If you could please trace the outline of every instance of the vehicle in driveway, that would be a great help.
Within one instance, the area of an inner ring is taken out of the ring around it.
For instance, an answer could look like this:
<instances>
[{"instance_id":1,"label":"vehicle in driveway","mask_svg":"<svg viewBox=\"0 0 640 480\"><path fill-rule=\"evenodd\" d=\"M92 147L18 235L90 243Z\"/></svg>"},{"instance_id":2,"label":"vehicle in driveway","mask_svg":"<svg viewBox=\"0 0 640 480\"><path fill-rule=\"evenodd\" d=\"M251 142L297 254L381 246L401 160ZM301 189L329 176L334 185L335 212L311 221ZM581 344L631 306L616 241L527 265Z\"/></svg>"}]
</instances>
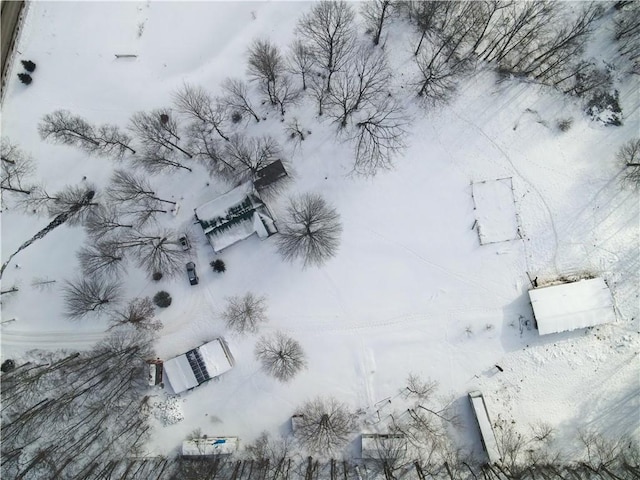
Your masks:
<instances>
[{"instance_id":1,"label":"vehicle in driveway","mask_svg":"<svg viewBox=\"0 0 640 480\"><path fill-rule=\"evenodd\" d=\"M196 272L196 267L194 262L188 262L186 265L187 272L190 284L192 285L196 285L199 283L199 279Z\"/></svg>"},{"instance_id":2,"label":"vehicle in driveway","mask_svg":"<svg viewBox=\"0 0 640 480\"><path fill-rule=\"evenodd\" d=\"M184 251L186 251L190 249L191 248L190 243L186 234L182 234L178 239L179 243Z\"/></svg>"},{"instance_id":3,"label":"vehicle in driveway","mask_svg":"<svg viewBox=\"0 0 640 480\"><path fill-rule=\"evenodd\" d=\"M174 392L179 393L196 387L209 380L217 377L230 370L234 364L234 360L223 338L219 337L213 340L176 357L169 359L163 363L163 370Z\"/></svg>"}]
</instances>

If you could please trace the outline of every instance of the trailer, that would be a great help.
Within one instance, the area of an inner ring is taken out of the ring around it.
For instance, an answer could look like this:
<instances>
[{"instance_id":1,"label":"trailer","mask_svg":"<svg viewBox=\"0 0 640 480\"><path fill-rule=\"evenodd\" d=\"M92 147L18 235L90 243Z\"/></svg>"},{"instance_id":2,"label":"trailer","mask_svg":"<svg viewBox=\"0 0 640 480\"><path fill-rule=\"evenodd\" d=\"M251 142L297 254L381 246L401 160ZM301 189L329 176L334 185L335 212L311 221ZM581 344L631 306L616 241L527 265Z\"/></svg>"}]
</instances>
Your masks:
<instances>
[{"instance_id":1,"label":"trailer","mask_svg":"<svg viewBox=\"0 0 640 480\"><path fill-rule=\"evenodd\" d=\"M182 448L182 456L197 456L220 455L230 455L236 452L239 446L239 441L238 437L212 437L204 436L202 437L183 441Z\"/></svg>"},{"instance_id":2,"label":"trailer","mask_svg":"<svg viewBox=\"0 0 640 480\"><path fill-rule=\"evenodd\" d=\"M468 394L471 405L479 428L482 446L488 457L489 463L497 463L501 461L501 456L499 452L497 442L482 393L478 391L473 391Z\"/></svg>"}]
</instances>

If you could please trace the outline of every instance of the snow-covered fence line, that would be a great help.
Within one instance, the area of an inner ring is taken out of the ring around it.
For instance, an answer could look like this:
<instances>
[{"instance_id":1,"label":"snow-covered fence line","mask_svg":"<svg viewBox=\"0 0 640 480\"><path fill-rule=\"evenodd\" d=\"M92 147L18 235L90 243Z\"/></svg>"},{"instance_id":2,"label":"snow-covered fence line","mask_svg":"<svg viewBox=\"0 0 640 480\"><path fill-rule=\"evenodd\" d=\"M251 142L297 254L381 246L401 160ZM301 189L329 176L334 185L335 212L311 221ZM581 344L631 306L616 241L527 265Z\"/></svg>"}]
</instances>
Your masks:
<instances>
[{"instance_id":1,"label":"snow-covered fence line","mask_svg":"<svg viewBox=\"0 0 640 480\"><path fill-rule=\"evenodd\" d=\"M515 240L522 237L520 227L520 222L515 202L515 197L513 189L513 182L511 177L494 179L471 183L471 195L476 219L472 228L476 229L481 245Z\"/></svg>"}]
</instances>

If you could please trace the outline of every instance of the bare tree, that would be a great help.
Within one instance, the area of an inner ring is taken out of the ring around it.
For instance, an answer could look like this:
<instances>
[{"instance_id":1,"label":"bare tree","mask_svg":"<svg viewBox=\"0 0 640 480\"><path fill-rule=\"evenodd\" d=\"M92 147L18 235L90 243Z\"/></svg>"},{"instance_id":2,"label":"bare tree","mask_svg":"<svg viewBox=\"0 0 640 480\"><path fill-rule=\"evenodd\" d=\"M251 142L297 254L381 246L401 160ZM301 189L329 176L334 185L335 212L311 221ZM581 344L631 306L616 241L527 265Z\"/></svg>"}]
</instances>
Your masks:
<instances>
[{"instance_id":1,"label":"bare tree","mask_svg":"<svg viewBox=\"0 0 640 480\"><path fill-rule=\"evenodd\" d=\"M332 90L327 95L327 104L330 108L329 115L336 119L342 129L346 127L348 120L352 114L365 104L370 103L378 98L382 98L388 95L388 89L391 76L384 53L369 44L361 44L356 51L352 62L341 71L336 74Z\"/></svg>"},{"instance_id":2,"label":"bare tree","mask_svg":"<svg viewBox=\"0 0 640 480\"><path fill-rule=\"evenodd\" d=\"M305 140L307 136L311 133L309 130L303 128L297 118L293 118L291 121L286 124L285 130L285 134L294 142L297 147L301 142Z\"/></svg>"},{"instance_id":3,"label":"bare tree","mask_svg":"<svg viewBox=\"0 0 640 480\"><path fill-rule=\"evenodd\" d=\"M154 318L155 311L153 303L149 297L135 298L130 301L124 309L120 309L115 312L111 319L112 324L111 329L122 325L130 325L137 329L144 330L157 330L162 327L162 323Z\"/></svg>"},{"instance_id":4,"label":"bare tree","mask_svg":"<svg viewBox=\"0 0 640 480\"><path fill-rule=\"evenodd\" d=\"M121 229L129 229L134 228L134 224L128 223L121 219L121 213L111 204L107 205L100 205L89 212L85 219L84 224L88 234L93 238L99 239L115 232L116 233Z\"/></svg>"},{"instance_id":5,"label":"bare tree","mask_svg":"<svg viewBox=\"0 0 640 480\"><path fill-rule=\"evenodd\" d=\"M473 39L474 27L473 22L462 22L458 20L472 14L473 2L440 2L443 6L438 6L437 15L431 21L436 32L429 42L416 51L416 64L420 73L420 78L416 82L419 96L425 97L432 103L445 101L453 90L455 86L457 78L469 69L471 57L468 45Z\"/></svg>"},{"instance_id":6,"label":"bare tree","mask_svg":"<svg viewBox=\"0 0 640 480\"><path fill-rule=\"evenodd\" d=\"M244 114L250 114L258 123L261 119L256 112L250 100L249 100L247 83L239 79L228 78L223 81L222 85L225 95L222 99L222 101L230 110Z\"/></svg>"},{"instance_id":7,"label":"bare tree","mask_svg":"<svg viewBox=\"0 0 640 480\"><path fill-rule=\"evenodd\" d=\"M102 155L111 156L117 159L122 159L127 152L135 154L135 150L130 147L131 138L114 125L103 125L96 128L83 118L66 110L58 110L44 116L38 127L39 134L43 140L50 140L56 143L75 146L91 154L96 153Z\"/></svg>"},{"instance_id":8,"label":"bare tree","mask_svg":"<svg viewBox=\"0 0 640 480\"><path fill-rule=\"evenodd\" d=\"M640 188L640 138L630 140L621 146L617 153L618 160L624 169L623 178L623 182L636 188Z\"/></svg>"},{"instance_id":9,"label":"bare tree","mask_svg":"<svg viewBox=\"0 0 640 480\"><path fill-rule=\"evenodd\" d=\"M25 242L13 253L7 259L0 269L0 278L8 265L17 254L28 247L36 241L42 238L59 226L63 224L76 224L84 220L91 209L97 207L97 203L93 201L96 191L91 185L86 185L82 187L67 187L54 196L48 198L47 206L51 216L56 215L50 223Z\"/></svg>"},{"instance_id":10,"label":"bare tree","mask_svg":"<svg viewBox=\"0 0 640 480\"><path fill-rule=\"evenodd\" d=\"M317 105L318 116L322 116L324 113L324 107L327 102L328 94L326 87L326 77L318 73L314 73L309 79L309 91L311 96L315 101Z\"/></svg>"},{"instance_id":11,"label":"bare tree","mask_svg":"<svg viewBox=\"0 0 640 480\"><path fill-rule=\"evenodd\" d=\"M269 102L274 106L278 103L276 94L277 86L285 72L285 61L278 47L266 39L257 39L253 41L248 50L248 71L250 78L258 83L263 94L265 94Z\"/></svg>"},{"instance_id":12,"label":"bare tree","mask_svg":"<svg viewBox=\"0 0 640 480\"><path fill-rule=\"evenodd\" d=\"M191 172L191 168L186 166L179 160L175 156L172 151L165 149L160 146L151 146L132 158L132 163L134 166L142 168L152 174L161 173L168 171L182 169Z\"/></svg>"},{"instance_id":13,"label":"bare tree","mask_svg":"<svg viewBox=\"0 0 640 480\"><path fill-rule=\"evenodd\" d=\"M320 266L337 253L342 227L339 214L320 195L308 193L300 196L291 198L286 211L286 216L280 229L280 234L277 239L278 249L285 260L292 261L300 259L305 267L312 265Z\"/></svg>"},{"instance_id":14,"label":"bare tree","mask_svg":"<svg viewBox=\"0 0 640 480\"><path fill-rule=\"evenodd\" d=\"M369 176L375 175L378 171L391 168L393 157L401 151L405 146L406 127L408 123L407 113L394 99L386 97L374 107L367 108L355 122L355 126L349 134L354 144L355 161L353 167L353 172L358 175Z\"/></svg>"},{"instance_id":15,"label":"bare tree","mask_svg":"<svg viewBox=\"0 0 640 480\"><path fill-rule=\"evenodd\" d=\"M631 73L640 74L640 7L638 3L630 1L628 2L616 2L620 5L614 17L615 29L615 39L617 43L619 54L631 62Z\"/></svg>"},{"instance_id":16,"label":"bare tree","mask_svg":"<svg viewBox=\"0 0 640 480\"><path fill-rule=\"evenodd\" d=\"M495 18L495 27L489 29L484 41L476 48L475 52L480 59L489 62L494 62L499 65L504 65L508 60L508 56L531 46L535 49L536 42L548 32L548 27L554 23L553 19L555 15L557 6L555 2L545 0L537 2L507 2L507 8L500 10Z\"/></svg>"},{"instance_id":17,"label":"bare tree","mask_svg":"<svg viewBox=\"0 0 640 480\"><path fill-rule=\"evenodd\" d=\"M123 170L115 170L111 178L107 193L111 200L116 203L135 202L146 199L156 202L165 203L175 205L176 202L158 197L156 193L146 179L134 173Z\"/></svg>"},{"instance_id":18,"label":"bare tree","mask_svg":"<svg viewBox=\"0 0 640 480\"><path fill-rule=\"evenodd\" d=\"M99 207L99 203L95 199L96 190L94 186L90 184L85 184L80 186L69 186L64 188L56 194L52 201L47 206L49 216L55 216L66 215L66 224L76 225L84 222L91 211Z\"/></svg>"},{"instance_id":19,"label":"bare tree","mask_svg":"<svg viewBox=\"0 0 640 480\"><path fill-rule=\"evenodd\" d=\"M298 23L297 32L306 43L318 67L324 70L326 74L326 90L330 91L332 87L332 76L345 67L350 58L355 44L354 13L353 7L343 0L336 1L322 0L314 5L309 13L305 14Z\"/></svg>"},{"instance_id":20,"label":"bare tree","mask_svg":"<svg viewBox=\"0 0 640 480\"><path fill-rule=\"evenodd\" d=\"M50 140L61 144L77 146L88 152L93 152L98 150L100 146L98 141L94 139L95 135L94 127L82 117L73 114L66 110L57 110L49 114L46 114L38 126L40 137L44 140Z\"/></svg>"},{"instance_id":21,"label":"bare tree","mask_svg":"<svg viewBox=\"0 0 640 480\"><path fill-rule=\"evenodd\" d=\"M157 214L168 213L169 211L157 201L147 198L142 198L136 201L125 202L121 206L121 213L123 218L135 224L135 227L140 228L152 223L155 223Z\"/></svg>"},{"instance_id":22,"label":"bare tree","mask_svg":"<svg viewBox=\"0 0 640 480\"><path fill-rule=\"evenodd\" d=\"M423 42L429 35L435 31L435 23L445 2L416 0L400 1L398 7L406 16L409 20L415 24L417 30L420 35L414 54L415 57L421 49Z\"/></svg>"},{"instance_id":23,"label":"bare tree","mask_svg":"<svg viewBox=\"0 0 640 480\"><path fill-rule=\"evenodd\" d=\"M190 153L179 146L178 143L181 139L179 135L179 129L177 121L173 116L169 109L156 109L149 112L137 112L132 116L130 124L130 129L135 133L142 144L151 152L178 150L188 157L193 157Z\"/></svg>"},{"instance_id":24,"label":"bare tree","mask_svg":"<svg viewBox=\"0 0 640 480\"><path fill-rule=\"evenodd\" d=\"M409 398L414 398L420 401L427 400L433 396L437 391L439 383L430 379L424 380L418 375L410 372L406 380L406 386L402 394Z\"/></svg>"},{"instance_id":25,"label":"bare tree","mask_svg":"<svg viewBox=\"0 0 640 480\"><path fill-rule=\"evenodd\" d=\"M311 73L314 62L313 57L308 47L300 40L296 39L289 47L288 62L290 72L294 74L299 74L301 77L303 90L307 90L307 77Z\"/></svg>"},{"instance_id":26,"label":"bare tree","mask_svg":"<svg viewBox=\"0 0 640 480\"><path fill-rule=\"evenodd\" d=\"M291 380L298 372L306 366L305 355L300 343L294 339L280 332L276 332L273 336L262 336L257 343L255 349L256 358L260 361L264 371L278 380L284 382Z\"/></svg>"},{"instance_id":27,"label":"bare tree","mask_svg":"<svg viewBox=\"0 0 640 480\"><path fill-rule=\"evenodd\" d=\"M355 416L346 405L331 397L327 398L318 397L305 403L297 412L299 416L296 426L295 435L304 447L313 453L319 453L328 456L338 453L347 443L350 435L355 428Z\"/></svg>"},{"instance_id":28,"label":"bare tree","mask_svg":"<svg viewBox=\"0 0 640 480\"><path fill-rule=\"evenodd\" d=\"M188 252L184 251L178 240L178 235L174 232L167 230L161 230L150 232L139 232L134 230L117 238L106 240L119 248L133 251L137 264L151 275L156 272L162 272L164 275L171 276L183 271L184 267L184 263L188 257Z\"/></svg>"},{"instance_id":29,"label":"bare tree","mask_svg":"<svg viewBox=\"0 0 640 480\"><path fill-rule=\"evenodd\" d=\"M416 460L409 457L408 452L408 442L403 434L379 434L374 437L375 450L375 459L371 463L373 464L375 473L381 472L385 479L394 479L400 477L400 470L404 468L411 460Z\"/></svg>"},{"instance_id":30,"label":"bare tree","mask_svg":"<svg viewBox=\"0 0 640 480\"><path fill-rule=\"evenodd\" d=\"M387 20L393 7L391 0L372 0L364 3L361 8L362 17L364 17L367 33L371 33L373 37L373 42L376 46L379 44L382 31L385 20Z\"/></svg>"},{"instance_id":31,"label":"bare tree","mask_svg":"<svg viewBox=\"0 0 640 480\"><path fill-rule=\"evenodd\" d=\"M223 132L222 127L226 117L227 111L226 106L215 100L203 87L190 85L185 83L182 88L174 93L174 102L178 110L193 119L201 128L210 134L214 132L223 140L228 141L227 135Z\"/></svg>"},{"instance_id":32,"label":"bare tree","mask_svg":"<svg viewBox=\"0 0 640 480\"><path fill-rule=\"evenodd\" d=\"M281 115L284 117L287 107L296 104L300 96L300 92L299 88L295 86L290 75L283 73L275 87L275 96L274 96L276 103Z\"/></svg>"},{"instance_id":33,"label":"bare tree","mask_svg":"<svg viewBox=\"0 0 640 480\"><path fill-rule=\"evenodd\" d=\"M127 153L136 154L136 151L132 148L130 146L132 140L131 137L121 130L118 126L110 124L105 124L98 126L95 139L100 143L100 152L117 160L122 160Z\"/></svg>"},{"instance_id":34,"label":"bare tree","mask_svg":"<svg viewBox=\"0 0 640 480\"><path fill-rule=\"evenodd\" d=\"M494 429L498 450L500 452L502 464L506 470L516 475L521 471L522 464L528 440L523 434L517 431L511 423L504 421L497 421Z\"/></svg>"},{"instance_id":35,"label":"bare tree","mask_svg":"<svg viewBox=\"0 0 640 480\"><path fill-rule=\"evenodd\" d=\"M231 180L237 183L255 180L257 171L279 158L281 151L280 146L274 138L269 136L253 137L248 137L242 134L233 134L229 142L225 144L224 149L225 166L222 171Z\"/></svg>"},{"instance_id":36,"label":"bare tree","mask_svg":"<svg viewBox=\"0 0 640 480\"><path fill-rule=\"evenodd\" d=\"M266 298L262 296L257 296L250 292L242 296L233 296L227 298L227 304L222 314L222 318L225 320L227 327L240 333L253 333L257 331L260 324L267 321L266 308Z\"/></svg>"},{"instance_id":37,"label":"bare tree","mask_svg":"<svg viewBox=\"0 0 640 480\"><path fill-rule=\"evenodd\" d=\"M232 166L226 162L224 154L224 142L212 136L210 127L203 123L194 123L189 126L188 133L190 141L189 146L190 151L193 153L194 159L198 161L209 171L212 176L222 174L227 170L232 170ZM229 137L225 139L229 142Z\"/></svg>"},{"instance_id":38,"label":"bare tree","mask_svg":"<svg viewBox=\"0 0 640 480\"><path fill-rule=\"evenodd\" d=\"M27 184L28 178L34 172L34 167L32 158L9 140L3 137L0 142L0 159L1 169L0 186L3 197L5 192L16 193L22 195L30 195L34 187Z\"/></svg>"},{"instance_id":39,"label":"bare tree","mask_svg":"<svg viewBox=\"0 0 640 480\"><path fill-rule=\"evenodd\" d=\"M597 21L602 16L603 8L595 3L586 4L572 22L565 23L561 27L550 33L542 41L532 42L530 48L513 50L518 53L513 55L508 60L509 69L521 75L531 77L540 82L552 85L559 78L566 78L566 71L573 71L572 66L576 58L580 57Z\"/></svg>"},{"instance_id":40,"label":"bare tree","mask_svg":"<svg viewBox=\"0 0 640 480\"><path fill-rule=\"evenodd\" d=\"M121 288L118 282L95 276L93 277L83 277L71 282L67 280L64 287L65 313L72 318L80 318L92 312L98 313L110 310L116 308L121 298Z\"/></svg>"},{"instance_id":41,"label":"bare tree","mask_svg":"<svg viewBox=\"0 0 640 480\"><path fill-rule=\"evenodd\" d=\"M262 432L258 438L252 443L245 447L246 456L251 460L259 464L265 465L265 469L269 471L264 478L275 479L282 478L283 480L289 478L293 454L292 442L290 437L283 437L273 438L266 432Z\"/></svg>"},{"instance_id":42,"label":"bare tree","mask_svg":"<svg viewBox=\"0 0 640 480\"><path fill-rule=\"evenodd\" d=\"M105 240L97 243L91 246L85 246L79 250L78 255L82 271L86 276L91 277L95 276L100 277L117 277L124 272L126 258L124 249L118 247L113 241Z\"/></svg>"}]
</instances>

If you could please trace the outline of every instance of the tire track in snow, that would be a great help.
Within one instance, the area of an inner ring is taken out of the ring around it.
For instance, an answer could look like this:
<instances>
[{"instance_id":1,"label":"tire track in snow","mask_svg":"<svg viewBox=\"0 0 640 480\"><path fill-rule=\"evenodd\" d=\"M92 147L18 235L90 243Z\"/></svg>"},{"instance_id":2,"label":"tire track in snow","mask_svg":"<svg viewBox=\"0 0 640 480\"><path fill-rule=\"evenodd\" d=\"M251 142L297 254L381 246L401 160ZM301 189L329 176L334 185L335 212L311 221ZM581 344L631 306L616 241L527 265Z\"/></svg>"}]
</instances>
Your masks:
<instances>
[{"instance_id":1,"label":"tire track in snow","mask_svg":"<svg viewBox=\"0 0 640 480\"><path fill-rule=\"evenodd\" d=\"M369 408L373 408L376 402L375 401L374 389L371 376L375 373L375 362L373 358L373 354L366 346L363 338L359 338L359 346L358 351L359 363L361 371L366 403Z\"/></svg>"},{"instance_id":2,"label":"tire track in snow","mask_svg":"<svg viewBox=\"0 0 640 480\"><path fill-rule=\"evenodd\" d=\"M366 320L348 325L341 321L336 325L337 320L335 316L326 316L324 321L312 323L301 322L301 316L289 317L272 317L272 325L267 324L263 328L267 330L280 330L286 333L299 333L323 335L327 333L354 332L370 329L376 329L421 323L427 325L429 321L438 318L444 318L449 319L455 317L461 318L466 317L473 319L479 316L492 314L501 315L502 311L501 306L489 307L483 306L471 307L445 308L441 310L418 313L401 314L379 322L373 322ZM281 320L290 321L290 325L282 325ZM306 316L312 319L319 317Z\"/></svg>"},{"instance_id":3,"label":"tire track in snow","mask_svg":"<svg viewBox=\"0 0 640 480\"><path fill-rule=\"evenodd\" d=\"M506 300L511 300L511 297L507 297L487 287L486 283L498 284L485 277L483 282L473 280L466 275L454 271L432 261L424 257L412 249L401 243L385 236L378 232L365 227L359 227L375 235L388 242L398 246L407 252L419 259L424 263L439 270L452 277L468 285L476 287L491 293L496 296Z\"/></svg>"},{"instance_id":4,"label":"tire track in snow","mask_svg":"<svg viewBox=\"0 0 640 480\"><path fill-rule=\"evenodd\" d=\"M41 348L45 347L56 348L70 348L91 347L106 337L107 332L103 331L85 332L34 331L5 331L0 334L0 340L3 346L33 346L33 348Z\"/></svg>"}]
</instances>

